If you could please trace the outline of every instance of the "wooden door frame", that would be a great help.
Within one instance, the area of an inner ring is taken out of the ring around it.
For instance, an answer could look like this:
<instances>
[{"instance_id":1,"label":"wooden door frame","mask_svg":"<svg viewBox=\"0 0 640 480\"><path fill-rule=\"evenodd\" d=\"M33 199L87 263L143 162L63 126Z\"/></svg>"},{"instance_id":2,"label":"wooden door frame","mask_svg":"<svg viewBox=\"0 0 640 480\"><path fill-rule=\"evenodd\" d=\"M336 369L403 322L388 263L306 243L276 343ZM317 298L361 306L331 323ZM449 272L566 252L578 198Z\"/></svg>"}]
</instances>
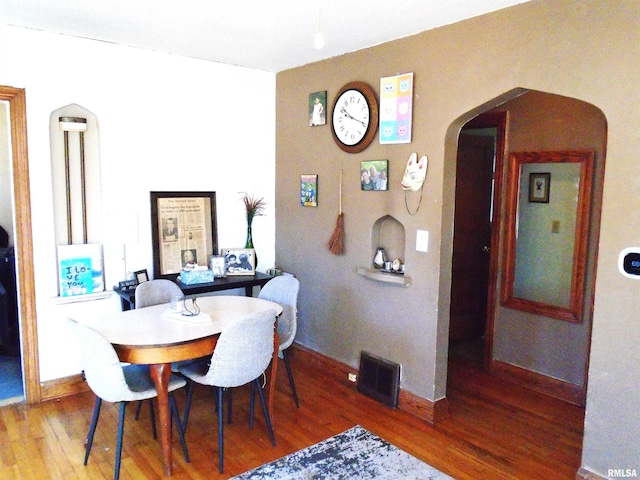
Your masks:
<instances>
[{"instance_id":1,"label":"wooden door frame","mask_svg":"<svg viewBox=\"0 0 640 480\"><path fill-rule=\"evenodd\" d=\"M24 89L4 86L0 86L0 100L9 102L12 151L12 177L14 194L13 198L15 211L15 241L19 306L20 337L26 403L38 403L41 399L38 344L35 293L30 190L27 139L26 104L26 94Z\"/></svg>"},{"instance_id":2,"label":"wooden door frame","mask_svg":"<svg viewBox=\"0 0 640 480\"><path fill-rule=\"evenodd\" d=\"M488 283L487 313L486 317L483 365L485 370L489 370L491 365L493 346L497 284L498 278L498 267L500 236L502 228L502 218L501 211L504 176L504 160L506 153L506 139L507 111L496 111L482 113L465 124L462 128L483 128L496 127L495 161L494 168L494 190L492 203L493 213L491 228L490 253Z\"/></svg>"}]
</instances>

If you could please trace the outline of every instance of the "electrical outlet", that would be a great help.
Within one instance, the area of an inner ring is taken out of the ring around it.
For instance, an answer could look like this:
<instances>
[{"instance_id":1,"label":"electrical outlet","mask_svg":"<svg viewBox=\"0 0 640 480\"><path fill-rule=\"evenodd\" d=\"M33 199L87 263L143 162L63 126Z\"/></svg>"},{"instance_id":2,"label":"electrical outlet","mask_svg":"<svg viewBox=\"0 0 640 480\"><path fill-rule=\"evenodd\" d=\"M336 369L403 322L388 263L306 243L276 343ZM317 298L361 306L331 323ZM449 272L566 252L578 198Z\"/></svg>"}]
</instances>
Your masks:
<instances>
[{"instance_id":1,"label":"electrical outlet","mask_svg":"<svg viewBox=\"0 0 640 480\"><path fill-rule=\"evenodd\" d=\"M357 380L357 375L354 373L349 373L348 376L348 380L352 382L356 382Z\"/></svg>"}]
</instances>

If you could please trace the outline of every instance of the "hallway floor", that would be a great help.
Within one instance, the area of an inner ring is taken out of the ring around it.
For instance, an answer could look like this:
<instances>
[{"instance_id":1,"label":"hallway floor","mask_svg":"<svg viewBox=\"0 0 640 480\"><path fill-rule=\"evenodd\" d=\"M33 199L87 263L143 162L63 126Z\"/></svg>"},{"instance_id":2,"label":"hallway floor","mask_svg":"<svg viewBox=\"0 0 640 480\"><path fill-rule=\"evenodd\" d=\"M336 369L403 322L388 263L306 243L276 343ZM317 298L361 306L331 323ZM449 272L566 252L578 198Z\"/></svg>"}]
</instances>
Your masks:
<instances>
[{"instance_id":1,"label":"hallway floor","mask_svg":"<svg viewBox=\"0 0 640 480\"><path fill-rule=\"evenodd\" d=\"M6 405L22 401L24 397L21 368L20 357L8 356L0 356L0 406Z\"/></svg>"}]
</instances>

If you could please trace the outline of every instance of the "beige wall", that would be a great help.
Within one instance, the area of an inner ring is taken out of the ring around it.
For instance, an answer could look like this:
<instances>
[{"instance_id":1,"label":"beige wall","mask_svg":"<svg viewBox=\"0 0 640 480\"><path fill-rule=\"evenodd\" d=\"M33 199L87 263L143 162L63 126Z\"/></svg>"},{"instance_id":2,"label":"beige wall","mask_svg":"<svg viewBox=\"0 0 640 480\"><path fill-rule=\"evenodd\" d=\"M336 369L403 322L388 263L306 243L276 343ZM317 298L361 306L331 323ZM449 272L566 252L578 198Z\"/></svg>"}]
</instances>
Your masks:
<instances>
[{"instance_id":1,"label":"beige wall","mask_svg":"<svg viewBox=\"0 0 640 480\"><path fill-rule=\"evenodd\" d=\"M640 218L632 213L640 196L637 170L639 90L636 85L640 68L640 3L636 1L535 1L425 33L277 74L276 193L276 259L278 267L295 273L301 280L299 342L356 367L360 350L367 350L402 364L402 388L434 401L446 394L446 367L456 145L459 128L469 119L511 97L517 88L531 89L580 99L601 109L608 124L607 162L604 191L583 456L583 468L605 475L608 468L636 468L640 471L637 449L640 439L638 387L640 379L637 344L640 340L636 313L640 307L639 283L621 276L616 269L617 254L625 247L640 244ZM334 145L329 126L309 128L307 118L308 94L327 89L329 105L340 87L351 80L363 80L379 91L379 77L415 72L413 143L406 145L381 145L376 141L361 154L345 154ZM356 268L370 265L371 228L376 219L388 214L402 222L406 232L406 271L413 280L408 288L378 283L355 274ZM430 156L429 169L420 211L409 216L399 183L407 157L413 151ZM358 180L359 162L370 159L389 159L389 192L361 192ZM333 230L338 210L338 181L341 168L344 172L344 199L346 254L337 258L328 252L326 243ZM299 175L305 173L319 174L318 208L299 206ZM418 229L430 231L429 252L415 252L415 236Z\"/></svg>"}]
</instances>

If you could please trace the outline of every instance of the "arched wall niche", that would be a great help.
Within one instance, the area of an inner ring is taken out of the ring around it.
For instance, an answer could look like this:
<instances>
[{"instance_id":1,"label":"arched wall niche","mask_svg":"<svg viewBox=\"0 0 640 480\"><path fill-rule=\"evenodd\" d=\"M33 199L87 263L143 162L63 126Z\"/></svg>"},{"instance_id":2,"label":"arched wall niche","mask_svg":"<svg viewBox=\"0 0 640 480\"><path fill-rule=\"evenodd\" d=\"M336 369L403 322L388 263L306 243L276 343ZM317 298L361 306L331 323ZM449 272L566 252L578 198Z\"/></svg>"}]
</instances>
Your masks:
<instances>
[{"instance_id":1,"label":"arched wall niche","mask_svg":"<svg viewBox=\"0 0 640 480\"><path fill-rule=\"evenodd\" d=\"M361 267L357 269L357 273L370 279L377 281L395 284L406 287L410 285L411 277L404 275L404 271L395 273L380 270L373 267L373 261L378 249L383 247L387 261L393 261L398 259L404 266L406 237L404 225L394 217L387 214L377 219L371 227L370 262L366 267Z\"/></svg>"},{"instance_id":2,"label":"arched wall niche","mask_svg":"<svg viewBox=\"0 0 640 480\"><path fill-rule=\"evenodd\" d=\"M80 132L74 130L68 131L68 150L71 178L71 206L73 222L72 241L67 238L67 202L65 190L65 155L64 132L61 126L60 118L86 119L83 132L85 181L86 185L86 206L87 212L86 225L87 243L100 243L102 239L101 173L100 169L98 123L96 115L87 109L77 104L70 104L57 109L50 114L49 125L53 188L53 200L56 241L57 245L73 244L82 243L83 238L80 199Z\"/></svg>"}]
</instances>

